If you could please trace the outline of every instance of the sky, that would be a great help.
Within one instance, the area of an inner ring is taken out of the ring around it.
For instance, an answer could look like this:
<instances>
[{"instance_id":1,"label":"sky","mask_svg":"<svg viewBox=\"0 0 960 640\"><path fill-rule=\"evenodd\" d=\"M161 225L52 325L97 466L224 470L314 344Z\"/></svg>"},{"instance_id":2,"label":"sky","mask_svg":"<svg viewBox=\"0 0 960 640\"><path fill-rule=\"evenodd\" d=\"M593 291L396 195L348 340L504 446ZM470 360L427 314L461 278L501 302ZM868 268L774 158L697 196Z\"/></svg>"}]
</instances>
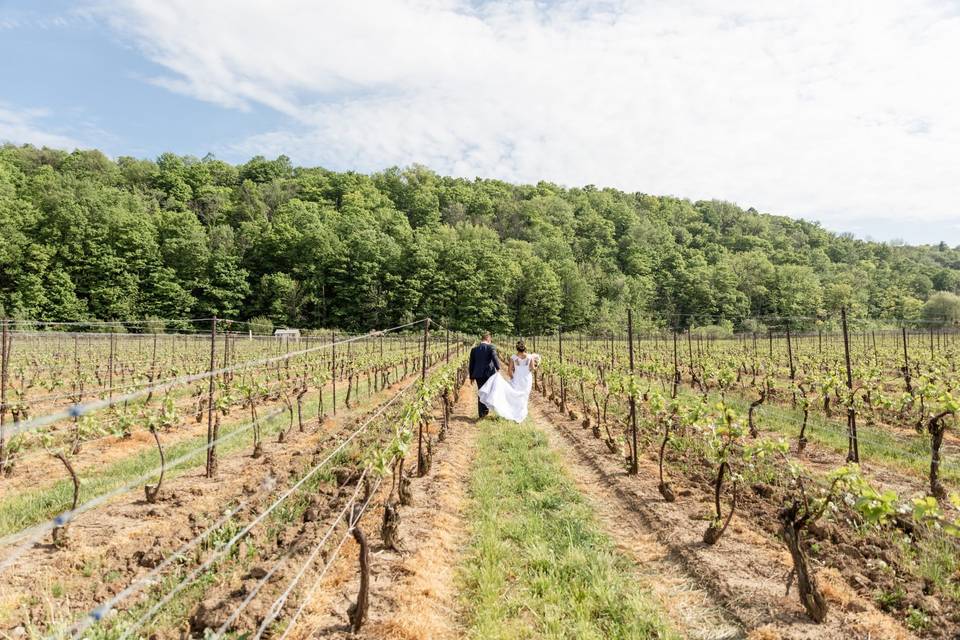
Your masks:
<instances>
[{"instance_id":1,"label":"sky","mask_svg":"<svg viewBox=\"0 0 960 640\"><path fill-rule=\"evenodd\" d=\"M597 186L695 199L718 198L761 211L821 222L825 228L876 240L960 244L960 0L724 0L597 1L371 0L0 0L0 140L66 148L98 148L112 156L155 157L166 151L243 162L255 155L288 155L296 164L367 172L419 163L445 175Z\"/></svg>"}]
</instances>

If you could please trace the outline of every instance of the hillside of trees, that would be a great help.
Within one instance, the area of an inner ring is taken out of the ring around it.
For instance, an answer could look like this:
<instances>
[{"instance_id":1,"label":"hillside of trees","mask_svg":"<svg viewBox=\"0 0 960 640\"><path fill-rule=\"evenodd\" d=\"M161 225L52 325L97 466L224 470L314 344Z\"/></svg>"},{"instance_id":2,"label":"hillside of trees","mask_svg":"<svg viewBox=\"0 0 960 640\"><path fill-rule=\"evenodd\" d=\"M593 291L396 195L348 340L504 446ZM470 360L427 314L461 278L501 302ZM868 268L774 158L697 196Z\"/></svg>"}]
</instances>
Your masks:
<instances>
[{"instance_id":1,"label":"hillside of trees","mask_svg":"<svg viewBox=\"0 0 960 640\"><path fill-rule=\"evenodd\" d=\"M593 187L567 188L544 182L534 185L444 177L420 166L367 175L292 166L288 158L256 158L237 166L209 157L202 159L165 154L155 161L123 157L114 161L97 151L65 151L6 145L0 148L0 311L11 317L51 321L210 317L243 319L265 316L278 325L356 329L394 325L427 314L457 329L529 333L565 328L602 328L620 322L627 307L651 324L689 326L720 324L743 328L789 316L798 325L846 306L853 317L955 322L960 315L960 246L899 246L830 233L814 223L742 209L728 202L687 200Z\"/></svg>"}]
</instances>

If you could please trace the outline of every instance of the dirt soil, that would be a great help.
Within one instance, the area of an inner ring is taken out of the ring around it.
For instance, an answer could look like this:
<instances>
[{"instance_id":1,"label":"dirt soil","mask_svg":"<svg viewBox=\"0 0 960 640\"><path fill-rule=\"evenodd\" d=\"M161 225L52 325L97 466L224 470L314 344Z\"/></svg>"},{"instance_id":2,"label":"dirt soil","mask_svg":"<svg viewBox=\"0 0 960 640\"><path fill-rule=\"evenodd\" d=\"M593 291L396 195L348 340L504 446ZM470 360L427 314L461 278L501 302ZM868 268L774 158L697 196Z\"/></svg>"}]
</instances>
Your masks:
<instances>
[{"instance_id":1,"label":"dirt soil","mask_svg":"<svg viewBox=\"0 0 960 640\"><path fill-rule=\"evenodd\" d=\"M322 453L339 442L345 434L356 428L359 416L372 405L366 399L359 408L338 411L336 418L328 417L318 430L315 417L301 434L295 426L283 445L273 437L263 442L264 456L251 460L249 447L220 459L217 478L205 479L202 469L193 470L177 478L164 482L161 499L153 505L144 501L142 488L123 495L102 507L81 515L69 526L67 545L59 550L50 543L50 535L26 551L5 571L0 586L0 637L30 624L44 629L50 623L66 622L67 617L83 613L116 593L149 570L150 560L143 555L163 557L207 528L232 503L243 497L247 504L237 517L246 523L273 501L278 491L290 485L298 474L322 458ZM373 403L383 402L402 388L406 382L395 384L373 396ZM137 597L121 606L126 609Z\"/></svg>"},{"instance_id":2,"label":"dirt soil","mask_svg":"<svg viewBox=\"0 0 960 640\"><path fill-rule=\"evenodd\" d=\"M71 464L81 478L96 469L156 448L152 434L146 429L139 428L133 430L129 438L109 435L82 441L80 452L71 457ZM19 458L11 475L0 477L0 485L5 495L29 488L33 489L49 486L68 477L60 461L42 451L33 450ZM205 434L207 429L207 415L205 410L200 423L194 419L195 405L192 395L177 396L177 409L183 417L177 426L161 433L161 440L165 447ZM239 406L232 406L229 416L222 417L221 430L231 425L245 424L251 419L248 410ZM285 407L282 400L269 398L257 405L259 413L262 417ZM54 426L51 432L58 432L67 443L72 426L67 422L61 422ZM317 388L312 388L304 401L305 409L311 410L316 406ZM331 384L327 383L323 388L325 401L329 410ZM158 407L163 396L156 396L152 402L152 407ZM366 402L367 390L364 385L361 399ZM286 413L282 411L279 420L286 421ZM338 387L347 383L338 380Z\"/></svg>"},{"instance_id":3,"label":"dirt soil","mask_svg":"<svg viewBox=\"0 0 960 640\"><path fill-rule=\"evenodd\" d=\"M791 567L789 555L783 544L750 522L735 516L725 536L714 547L702 543L703 532L712 516L712 496L697 484L688 484L681 478L671 478L679 500L673 503L666 503L657 490L658 472L656 463L641 457L639 475L629 476L620 454L611 454L602 440L594 438L591 433L535 393L531 400L535 413L554 426L568 445L560 449L572 460L581 483L595 484L599 488L592 492L602 499L597 512L610 514L612 523L639 522L641 531L653 536L666 551L668 561L683 568L682 580L698 585L708 597L698 595L694 598L706 604L711 600L753 640L904 640L914 637L896 621L854 592L836 571L819 569L818 574L820 585L830 605L830 612L824 624L815 624L805 614L794 588L789 595L785 595L786 579Z\"/></svg>"},{"instance_id":4,"label":"dirt soil","mask_svg":"<svg viewBox=\"0 0 960 640\"><path fill-rule=\"evenodd\" d=\"M350 539L307 611L308 615L290 637L357 638L419 640L441 640L464 637L464 630L457 593L456 571L468 540L464 511L477 431L475 427L476 405L475 387L466 384L454 408L445 441L434 444L431 471L426 477L412 479L413 505L400 507L402 552L384 548L379 528L382 517L382 501L365 518L366 532L371 541L371 573L369 618L358 634L351 634L347 625L347 610L355 599L359 584L357 569L357 545Z\"/></svg>"}]
</instances>

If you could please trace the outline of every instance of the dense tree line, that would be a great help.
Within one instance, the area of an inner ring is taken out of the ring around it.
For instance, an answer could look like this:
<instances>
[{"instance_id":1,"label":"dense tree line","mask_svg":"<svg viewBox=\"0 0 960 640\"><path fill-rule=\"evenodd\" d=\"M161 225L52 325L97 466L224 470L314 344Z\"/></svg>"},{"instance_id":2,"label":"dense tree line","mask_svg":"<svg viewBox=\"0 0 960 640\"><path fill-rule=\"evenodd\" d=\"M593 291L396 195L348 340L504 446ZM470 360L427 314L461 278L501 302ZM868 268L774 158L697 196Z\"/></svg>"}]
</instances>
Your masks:
<instances>
[{"instance_id":1,"label":"dense tree line","mask_svg":"<svg viewBox=\"0 0 960 640\"><path fill-rule=\"evenodd\" d=\"M175 318L217 316L240 319L264 316L281 325L354 329L385 326L428 315L465 330L489 329L529 333L558 327L601 327L620 322L626 307L657 324L701 325L722 322L742 327L771 316L814 317L847 306L853 316L954 321L960 309L960 248L895 246L827 232L814 223L744 210L728 202L687 200L589 187L567 189L545 182L534 185L444 177L420 166L367 175L292 166L289 159L256 157L238 167L208 156L202 159L165 154L155 161L123 157L114 161L97 151L66 151L9 146L0 147L0 305L7 316L45 320Z\"/></svg>"}]
</instances>

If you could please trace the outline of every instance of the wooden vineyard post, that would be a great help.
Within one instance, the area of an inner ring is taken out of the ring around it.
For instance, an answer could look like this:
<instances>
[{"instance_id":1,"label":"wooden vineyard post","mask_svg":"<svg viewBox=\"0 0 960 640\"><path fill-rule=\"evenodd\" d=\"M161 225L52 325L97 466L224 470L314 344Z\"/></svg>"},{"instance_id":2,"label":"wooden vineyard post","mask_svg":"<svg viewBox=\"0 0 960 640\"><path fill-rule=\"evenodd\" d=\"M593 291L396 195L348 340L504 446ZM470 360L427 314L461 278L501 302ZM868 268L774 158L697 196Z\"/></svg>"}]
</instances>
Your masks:
<instances>
[{"instance_id":1,"label":"wooden vineyard post","mask_svg":"<svg viewBox=\"0 0 960 640\"><path fill-rule=\"evenodd\" d=\"M206 478L213 478L216 472L217 463L216 456L216 435L214 427L214 415L215 411L214 404L215 382L215 377L213 373L216 366L216 341L217 319L215 314L211 320L209 377L207 409L208 415L206 470Z\"/></svg>"},{"instance_id":2,"label":"wooden vineyard post","mask_svg":"<svg viewBox=\"0 0 960 640\"><path fill-rule=\"evenodd\" d=\"M796 373L793 355L793 350L789 322L788 320L785 327L786 335L788 358L789 369L791 384L791 405L795 410L797 402L797 395L795 386L795 381Z\"/></svg>"},{"instance_id":3,"label":"wooden vineyard post","mask_svg":"<svg viewBox=\"0 0 960 640\"><path fill-rule=\"evenodd\" d=\"M446 353L445 360L448 364L450 360L450 332L448 328L445 331L446 349Z\"/></svg>"},{"instance_id":4,"label":"wooden vineyard post","mask_svg":"<svg viewBox=\"0 0 960 640\"><path fill-rule=\"evenodd\" d=\"M336 399L336 379L337 375L336 366L336 331L331 331L331 373L332 395L332 412L335 417L336 415L336 408L337 404Z\"/></svg>"},{"instance_id":5,"label":"wooden vineyard post","mask_svg":"<svg viewBox=\"0 0 960 640\"><path fill-rule=\"evenodd\" d=\"M429 317L425 321L423 340L421 367L421 384L425 384L427 367L427 355L429 335L429 330L431 321ZM423 429L425 418L421 418L418 430L418 475L422 477L427 473L427 465L423 453Z\"/></svg>"},{"instance_id":6,"label":"wooden vineyard post","mask_svg":"<svg viewBox=\"0 0 960 640\"><path fill-rule=\"evenodd\" d=\"M677 398L678 386L680 382L680 374L678 360L677 328L675 328L673 332L673 356L674 372L673 381L672 398Z\"/></svg>"},{"instance_id":7,"label":"wooden vineyard post","mask_svg":"<svg viewBox=\"0 0 960 640\"><path fill-rule=\"evenodd\" d=\"M560 376L560 405L561 411L565 412L566 408L565 399L566 401L565 388L565 377L562 372L563 358L563 344L562 329L558 329L558 359L561 366Z\"/></svg>"},{"instance_id":8,"label":"wooden vineyard post","mask_svg":"<svg viewBox=\"0 0 960 640\"><path fill-rule=\"evenodd\" d=\"M109 335L109 346L108 369L108 399L112 400L113 392L114 355L115 351L115 335L112 331Z\"/></svg>"},{"instance_id":9,"label":"wooden vineyard post","mask_svg":"<svg viewBox=\"0 0 960 640\"><path fill-rule=\"evenodd\" d=\"M631 475L638 475L638 445L636 411L636 399L631 383L630 400L629 398L630 408L631 431L632 449L630 471ZM627 317L628 323L627 327L629 348L628 347L630 372L632 378L634 374L635 361L634 356L633 331L632 310L628 308L628 313Z\"/></svg>"},{"instance_id":10,"label":"wooden vineyard post","mask_svg":"<svg viewBox=\"0 0 960 640\"><path fill-rule=\"evenodd\" d=\"M795 381L795 376L796 374L793 356L791 336L789 322L786 325L786 336L790 376L791 382Z\"/></svg>"},{"instance_id":11,"label":"wooden vineyard post","mask_svg":"<svg viewBox=\"0 0 960 640\"><path fill-rule=\"evenodd\" d=\"M911 394L913 393L911 377L909 365L908 352L908 345L906 327L902 326L903 347L904 365L903 370L906 388L907 392Z\"/></svg>"},{"instance_id":12,"label":"wooden vineyard post","mask_svg":"<svg viewBox=\"0 0 960 640\"><path fill-rule=\"evenodd\" d=\"M8 368L10 352L9 322L5 317L2 321L2 334L0 334L0 475L6 470L7 464L7 460L5 436L5 416L7 408L7 390L9 373Z\"/></svg>"},{"instance_id":13,"label":"wooden vineyard post","mask_svg":"<svg viewBox=\"0 0 960 640\"><path fill-rule=\"evenodd\" d=\"M223 345L223 367L226 368L230 366L230 352L229 329L229 321L225 321L225 325L223 333L224 340ZM224 381L226 382L230 375L231 374L224 373Z\"/></svg>"},{"instance_id":14,"label":"wooden vineyard post","mask_svg":"<svg viewBox=\"0 0 960 640\"><path fill-rule=\"evenodd\" d=\"M850 394L848 401L847 413L848 429L848 449L847 462L854 462L859 463L859 457L858 442L856 426L856 415L853 400L853 388L852 371L849 344L849 338L846 314L846 310L843 306L841 309L841 316L844 346L848 393Z\"/></svg>"}]
</instances>

